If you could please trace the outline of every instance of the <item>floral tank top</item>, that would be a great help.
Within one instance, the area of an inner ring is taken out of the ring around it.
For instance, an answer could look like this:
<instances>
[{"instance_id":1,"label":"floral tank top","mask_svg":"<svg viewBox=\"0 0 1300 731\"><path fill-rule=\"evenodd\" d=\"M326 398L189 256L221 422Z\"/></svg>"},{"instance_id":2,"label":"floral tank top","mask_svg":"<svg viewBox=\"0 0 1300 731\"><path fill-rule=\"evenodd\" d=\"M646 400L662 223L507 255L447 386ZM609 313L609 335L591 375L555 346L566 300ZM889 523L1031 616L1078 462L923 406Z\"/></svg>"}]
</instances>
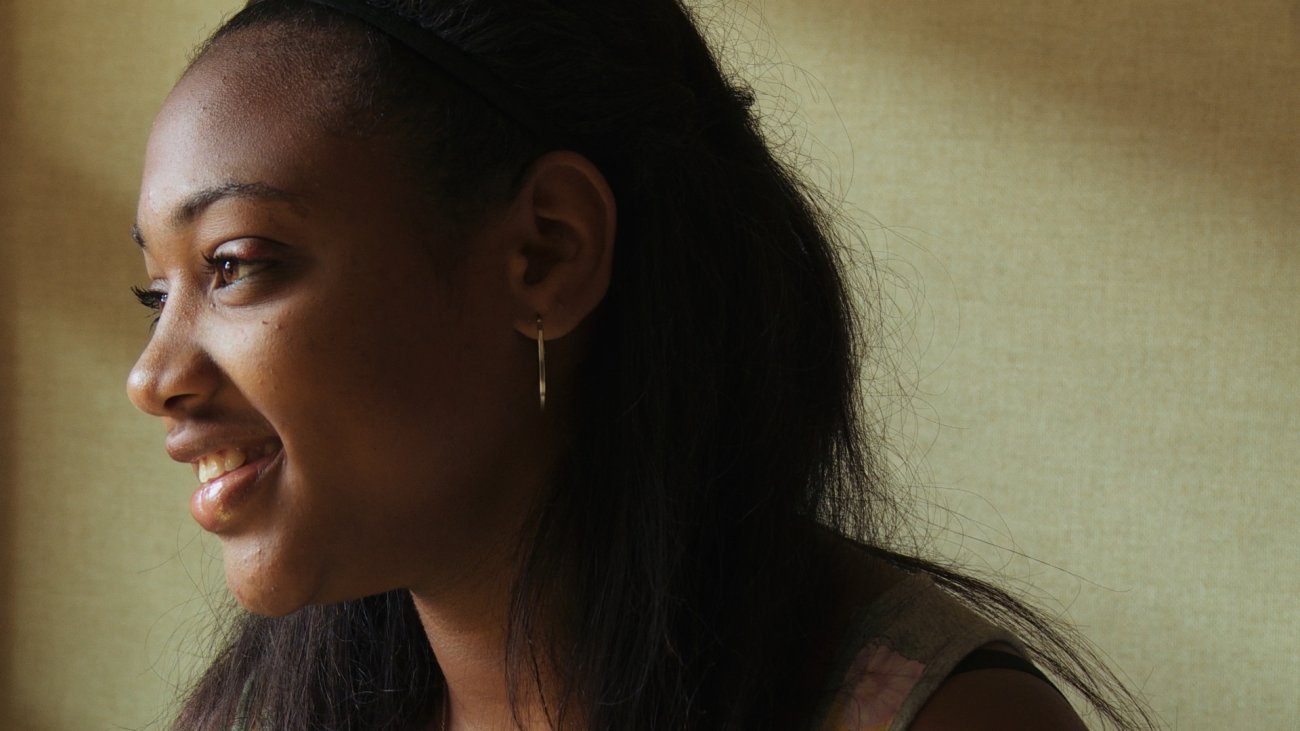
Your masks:
<instances>
[{"instance_id":1,"label":"floral tank top","mask_svg":"<svg viewBox=\"0 0 1300 731\"><path fill-rule=\"evenodd\" d=\"M973 651L993 642L1004 642L1023 654L1025 649L1013 635L983 619L936 586L928 576L919 574L903 579L859 614L838 667L845 669L821 715L821 722L812 726L819 731L905 731L930 696L945 681L956 666Z\"/></svg>"}]
</instances>

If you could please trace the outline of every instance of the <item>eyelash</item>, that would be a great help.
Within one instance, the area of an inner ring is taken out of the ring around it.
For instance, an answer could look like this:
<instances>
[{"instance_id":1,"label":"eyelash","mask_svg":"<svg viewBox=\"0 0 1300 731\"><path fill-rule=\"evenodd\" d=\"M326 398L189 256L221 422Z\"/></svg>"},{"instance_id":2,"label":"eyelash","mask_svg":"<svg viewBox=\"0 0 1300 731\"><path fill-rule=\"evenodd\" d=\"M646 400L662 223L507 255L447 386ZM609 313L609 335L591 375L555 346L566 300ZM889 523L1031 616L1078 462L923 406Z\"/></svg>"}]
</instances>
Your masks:
<instances>
[{"instance_id":1,"label":"eyelash","mask_svg":"<svg viewBox=\"0 0 1300 731\"><path fill-rule=\"evenodd\" d=\"M161 311L167 299L167 294L164 292L143 289L139 287L134 286L130 288L139 303L149 309L156 311Z\"/></svg>"},{"instance_id":2,"label":"eyelash","mask_svg":"<svg viewBox=\"0 0 1300 731\"><path fill-rule=\"evenodd\" d=\"M147 290L136 286L132 286L131 291L139 303L155 313L161 313L167 299L167 293L153 290ZM161 314L156 314L151 321L151 327L157 324Z\"/></svg>"}]
</instances>

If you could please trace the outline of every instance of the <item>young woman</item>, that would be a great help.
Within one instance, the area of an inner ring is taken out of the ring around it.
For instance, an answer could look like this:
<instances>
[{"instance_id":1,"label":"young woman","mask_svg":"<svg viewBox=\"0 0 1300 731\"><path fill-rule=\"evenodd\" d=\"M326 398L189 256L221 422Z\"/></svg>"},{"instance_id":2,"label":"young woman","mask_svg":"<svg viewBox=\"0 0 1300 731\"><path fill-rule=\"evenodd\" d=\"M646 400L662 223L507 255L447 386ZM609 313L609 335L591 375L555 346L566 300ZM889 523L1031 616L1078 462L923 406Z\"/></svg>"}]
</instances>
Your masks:
<instances>
[{"instance_id":1,"label":"young woman","mask_svg":"<svg viewBox=\"0 0 1300 731\"><path fill-rule=\"evenodd\" d=\"M228 584L248 612L187 700L176 729L615 729L1081 729L1079 717L1030 661L1049 667L1121 728L1145 724L1141 709L1069 639L994 587L886 550L896 518L858 401L859 327L840 272L834 232L809 189L769 152L742 86L726 78L677 0L256 0L214 34L164 104L149 141L136 232L152 284L136 293L159 317L128 384L135 405L165 421L169 455L196 468L193 517L222 540Z\"/></svg>"}]
</instances>

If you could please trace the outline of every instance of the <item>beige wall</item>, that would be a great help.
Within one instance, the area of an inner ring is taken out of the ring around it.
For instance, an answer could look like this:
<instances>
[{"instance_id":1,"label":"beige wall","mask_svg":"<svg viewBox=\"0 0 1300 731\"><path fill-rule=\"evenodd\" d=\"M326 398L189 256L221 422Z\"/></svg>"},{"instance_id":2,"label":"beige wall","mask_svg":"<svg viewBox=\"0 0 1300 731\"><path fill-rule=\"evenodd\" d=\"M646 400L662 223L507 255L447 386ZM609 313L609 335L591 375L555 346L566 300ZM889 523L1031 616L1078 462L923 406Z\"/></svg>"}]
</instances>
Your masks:
<instances>
[{"instance_id":1,"label":"beige wall","mask_svg":"<svg viewBox=\"0 0 1300 731\"><path fill-rule=\"evenodd\" d=\"M1300 509L1300 331L1298 13L1295 3L1259 0L1162 2L769 0L723 16L741 24L725 35L762 88L781 92L764 106L779 121L797 104L805 115L777 128L805 154L808 170L842 197L884 267L897 323L896 360L915 385L915 401L895 423L898 445L925 484L917 514L936 548L1042 589L1108 651L1178 729L1292 728L1300 714ZM149 120L192 44L237 2L225 0L0 1L0 531L0 727L48 731L145 727L165 710L172 687L202 653L202 628L222 590L211 569L212 549L187 517L188 472L165 461L158 427L130 410L121 385L147 325L125 289L143 276L129 237L140 156Z\"/></svg>"},{"instance_id":2,"label":"beige wall","mask_svg":"<svg viewBox=\"0 0 1300 731\"><path fill-rule=\"evenodd\" d=\"M160 454L160 427L134 412L124 396L124 378L148 330L142 308L131 304L128 286L143 281L139 255L129 237L143 146L152 115L178 72L187 50L231 3L133 1L2 0L0 12L0 359L4 387L0 402L0 707L0 729L59 731L144 727L162 711L188 647L177 630L204 621L203 600L190 578L204 563L185 509L190 477Z\"/></svg>"},{"instance_id":3,"label":"beige wall","mask_svg":"<svg viewBox=\"0 0 1300 731\"><path fill-rule=\"evenodd\" d=\"M850 205L860 211L873 249L908 282L902 307L915 315L907 335L919 382L915 416L903 425L934 489L921 494L952 509L933 513L940 548L1048 588L1179 729L1296 728L1300 719L1300 322L1300 7L1293 2L1042 2L1029 0L893 2L768 2L768 20L787 55L825 86L825 95L790 68L779 75L804 98L824 155L837 165Z\"/></svg>"}]
</instances>

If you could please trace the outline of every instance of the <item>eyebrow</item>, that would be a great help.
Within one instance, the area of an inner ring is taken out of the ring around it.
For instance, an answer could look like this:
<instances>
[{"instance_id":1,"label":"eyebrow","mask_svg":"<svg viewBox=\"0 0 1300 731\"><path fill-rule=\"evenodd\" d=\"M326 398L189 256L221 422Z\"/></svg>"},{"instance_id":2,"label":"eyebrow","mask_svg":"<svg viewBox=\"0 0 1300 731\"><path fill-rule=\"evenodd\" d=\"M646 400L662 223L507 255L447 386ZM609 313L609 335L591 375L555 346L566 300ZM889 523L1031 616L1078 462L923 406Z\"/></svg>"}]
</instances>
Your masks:
<instances>
[{"instance_id":1,"label":"eyebrow","mask_svg":"<svg viewBox=\"0 0 1300 731\"><path fill-rule=\"evenodd\" d=\"M209 207L219 201L231 198L294 202L300 199L299 195L259 182L244 183L238 182L225 182L202 189L186 197L174 210L170 218L171 224L178 228L189 224ZM138 222L132 226L131 236L140 248L147 248Z\"/></svg>"}]
</instances>

